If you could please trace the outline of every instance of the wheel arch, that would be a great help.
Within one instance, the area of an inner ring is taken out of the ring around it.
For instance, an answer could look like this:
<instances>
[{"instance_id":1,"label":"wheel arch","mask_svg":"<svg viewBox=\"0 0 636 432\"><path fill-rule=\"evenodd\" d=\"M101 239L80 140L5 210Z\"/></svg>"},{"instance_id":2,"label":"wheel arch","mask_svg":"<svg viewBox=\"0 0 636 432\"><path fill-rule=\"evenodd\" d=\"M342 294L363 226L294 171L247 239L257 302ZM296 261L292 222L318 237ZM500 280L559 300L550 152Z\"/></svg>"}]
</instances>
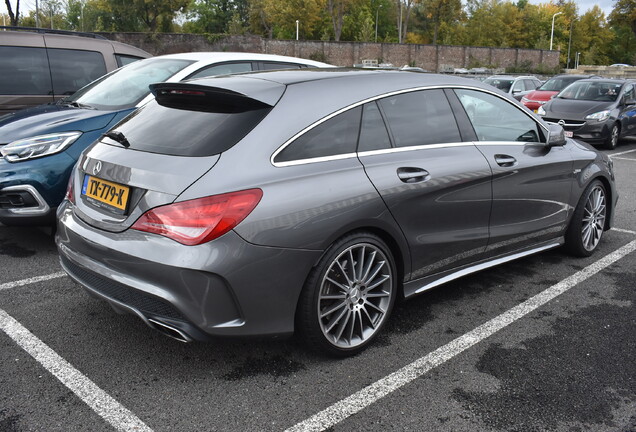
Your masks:
<instances>
[{"instance_id":1,"label":"wheel arch","mask_svg":"<svg viewBox=\"0 0 636 432\"><path fill-rule=\"evenodd\" d=\"M402 244L387 230L375 225L364 225L344 231L329 239L327 244L324 248L323 253L317 258L312 267L310 272L306 275L303 285L303 290L311 274L325 254L329 252L331 246L342 238L353 235L358 234L370 233L380 238L387 246L393 257L397 274L396 280L397 284L397 295L396 300L400 300L404 298L404 283L405 279L410 273L410 255L406 244ZM301 296L298 297L296 306L294 323L297 324Z\"/></svg>"},{"instance_id":2,"label":"wheel arch","mask_svg":"<svg viewBox=\"0 0 636 432\"><path fill-rule=\"evenodd\" d=\"M604 230L610 230L613 218L614 208L612 204L614 201L614 192L611 186L611 181L602 175L598 175L591 180L585 187L587 188L588 185L595 180L599 180L603 185L605 189L607 196L607 202L606 206L607 212L607 216L605 222Z\"/></svg>"}]
</instances>

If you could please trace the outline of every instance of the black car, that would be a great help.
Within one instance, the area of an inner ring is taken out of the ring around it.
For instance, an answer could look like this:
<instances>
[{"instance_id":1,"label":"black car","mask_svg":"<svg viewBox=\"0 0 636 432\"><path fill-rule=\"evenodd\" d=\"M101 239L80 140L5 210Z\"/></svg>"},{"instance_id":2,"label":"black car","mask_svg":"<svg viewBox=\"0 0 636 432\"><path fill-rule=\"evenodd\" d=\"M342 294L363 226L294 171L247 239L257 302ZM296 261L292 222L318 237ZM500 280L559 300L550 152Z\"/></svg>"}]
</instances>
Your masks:
<instances>
[{"instance_id":1,"label":"black car","mask_svg":"<svg viewBox=\"0 0 636 432\"><path fill-rule=\"evenodd\" d=\"M537 112L546 122L560 124L565 130L566 136L580 139L594 145L603 145L609 149L614 149L622 137L636 135L636 94L633 80L601 79L588 79L577 81L568 86L549 102L538 108Z\"/></svg>"}]
</instances>

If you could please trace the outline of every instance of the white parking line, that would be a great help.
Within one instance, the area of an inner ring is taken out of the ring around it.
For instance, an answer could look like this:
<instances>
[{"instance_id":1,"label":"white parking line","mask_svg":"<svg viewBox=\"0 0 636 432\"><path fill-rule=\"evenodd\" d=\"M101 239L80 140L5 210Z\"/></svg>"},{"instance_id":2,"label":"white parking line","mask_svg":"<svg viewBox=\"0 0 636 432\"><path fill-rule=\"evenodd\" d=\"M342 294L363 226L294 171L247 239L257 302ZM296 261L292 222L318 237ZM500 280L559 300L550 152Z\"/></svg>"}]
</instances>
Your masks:
<instances>
[{"instance_id":1,"label":"white parking line","mask_svg":"<svg viewBox=\"0 0 636 432\"><path fill-rule=\"evenodd\" d=\"M151 432L153 431L131 412L120 404L40 340L6 312L0 308L0 329L4 332L45 368L74 393L100 416L119 431L144 431Z\"/></svg>"},{"instance_id":2,"label":"white parking line","mask_svg":"<svg viewBox=\"0 0 636 432\"><path fill-rule=\"evenodd\" d=\"M332 405L304 421L288 429L287 432L298 432L321 431L333 426L364 409L393 392L423 375L516 321L614 263L625 256L636 250L636 239L576 273L526 301L432 352L384 378L366 387L354 394Z\"/></svg>"},{"instance_id":3,"label":"white parking line","mask_svg":"<svg viewBox=\"0 0 636 432\"><path fill-rule=\"evenodd\" d=\"M36 283L53 279L63 277L67 275L65 272L57 272L51 274L40 276L30 278L6 283L0 284L0 291L17 287L30 284Z\"/></svg>"},{"instance_id":4,"label":"white parking line","mask_svg":"<svg viewBox=\"0 0 636 432\"><path fill-rule=\"evenodd\" d=\"M612 231L616 231L618 232L625 233L629 234L636 235L636 231L629 230L625 229L617 228L612 228Z\"/></svg>"},{"instance_id":5,"label":"white parking line","mask_svg":"<svg viewBox=\"0 0 636 432\"><path fill-rule=\"evenodd\" d=\"M611 158L615 158L614 157L630 153L635 152L636 152L636 149L632 149L634 150L630 150L617 153L609 154L607 155Z\"/></svg>"}]
</instances>

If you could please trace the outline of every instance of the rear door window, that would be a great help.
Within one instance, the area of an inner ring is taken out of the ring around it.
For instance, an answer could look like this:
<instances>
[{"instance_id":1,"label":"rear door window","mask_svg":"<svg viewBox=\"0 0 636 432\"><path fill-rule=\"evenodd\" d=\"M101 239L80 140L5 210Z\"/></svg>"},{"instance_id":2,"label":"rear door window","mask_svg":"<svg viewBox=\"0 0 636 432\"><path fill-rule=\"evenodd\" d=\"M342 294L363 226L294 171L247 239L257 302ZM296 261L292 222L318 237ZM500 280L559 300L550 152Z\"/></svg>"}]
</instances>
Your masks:
<instances>
[{"instance_id":1,"label":"rear door window","mask_svg":"<svg viewBox=\"0 0 636 432\"><path fill-rule=\"evenodd\" d=\"M0 94L7 95L52 95L53 93L49 71L49 65L45 48L4 46L0 46Z\"/></svg>"},{"instance_id":2,"label":"rear door window","mask_svg":"<svg viewBox=\"0 0 636 432\"><path fill-rule=\"evenodd\" d=\"M106 74L107 70L102 54L94 51L90 51L50 48L48 51L54 95L59 96L73 94L79 89Z\"/></svg>"},{"instance_id":3,"label":"rear door window","mask_svg":"<svg viewBox=\"0 0 636 432\"><path fill-rule=\"evenodd\" d=\"M396 147L407 147L448 143L456 143L462 141L457 124L449 103L442 90L422 90L388 97L380 100L379 104L385 116Z\"/></svg>"},{"instance_id":4,"label":"rear door window","mask_svg":"<svg viewBox=\"0 0 636 432\"><path fill-rule=\"evenodd\" d=\"M364 104L363 109L362 121L358 146L358 151L361 152L385 149L391 148L391 142L382 116L376 102Z\"/></svg>"}]
</instances>

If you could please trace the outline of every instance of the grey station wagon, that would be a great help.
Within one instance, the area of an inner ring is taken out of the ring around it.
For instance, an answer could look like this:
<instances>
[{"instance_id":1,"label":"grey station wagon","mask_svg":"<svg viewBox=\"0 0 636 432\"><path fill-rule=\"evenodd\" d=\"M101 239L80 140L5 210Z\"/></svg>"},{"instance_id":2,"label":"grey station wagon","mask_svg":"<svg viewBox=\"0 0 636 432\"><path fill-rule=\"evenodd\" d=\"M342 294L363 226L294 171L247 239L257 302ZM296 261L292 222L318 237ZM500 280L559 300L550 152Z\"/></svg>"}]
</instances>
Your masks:
<instances>
[{"instance_id":1,"label":"grey station wagon","mask_svg":"<svg viewBox=\"0 0 636 432\"><path fill-rule=\"evenodd\" d=\"M511 260L563 245L575 255L590 256L610 226L617 197L611 160L588 145L565 138L562 127L546 124L508 96L474 80L412 72L333 69L265 72L150 85L156 99L132 114L84 152L70 178L67 198L59 208L56 241L64 269L89 292L108 301L116 311L134 313L153 328L182 341L205 340L212 336L283 335L298 334L309 346L334 355L351 355L365 348L384 327L397 298L413 296L448 281Z\"/></svg>"}]
</instances>

